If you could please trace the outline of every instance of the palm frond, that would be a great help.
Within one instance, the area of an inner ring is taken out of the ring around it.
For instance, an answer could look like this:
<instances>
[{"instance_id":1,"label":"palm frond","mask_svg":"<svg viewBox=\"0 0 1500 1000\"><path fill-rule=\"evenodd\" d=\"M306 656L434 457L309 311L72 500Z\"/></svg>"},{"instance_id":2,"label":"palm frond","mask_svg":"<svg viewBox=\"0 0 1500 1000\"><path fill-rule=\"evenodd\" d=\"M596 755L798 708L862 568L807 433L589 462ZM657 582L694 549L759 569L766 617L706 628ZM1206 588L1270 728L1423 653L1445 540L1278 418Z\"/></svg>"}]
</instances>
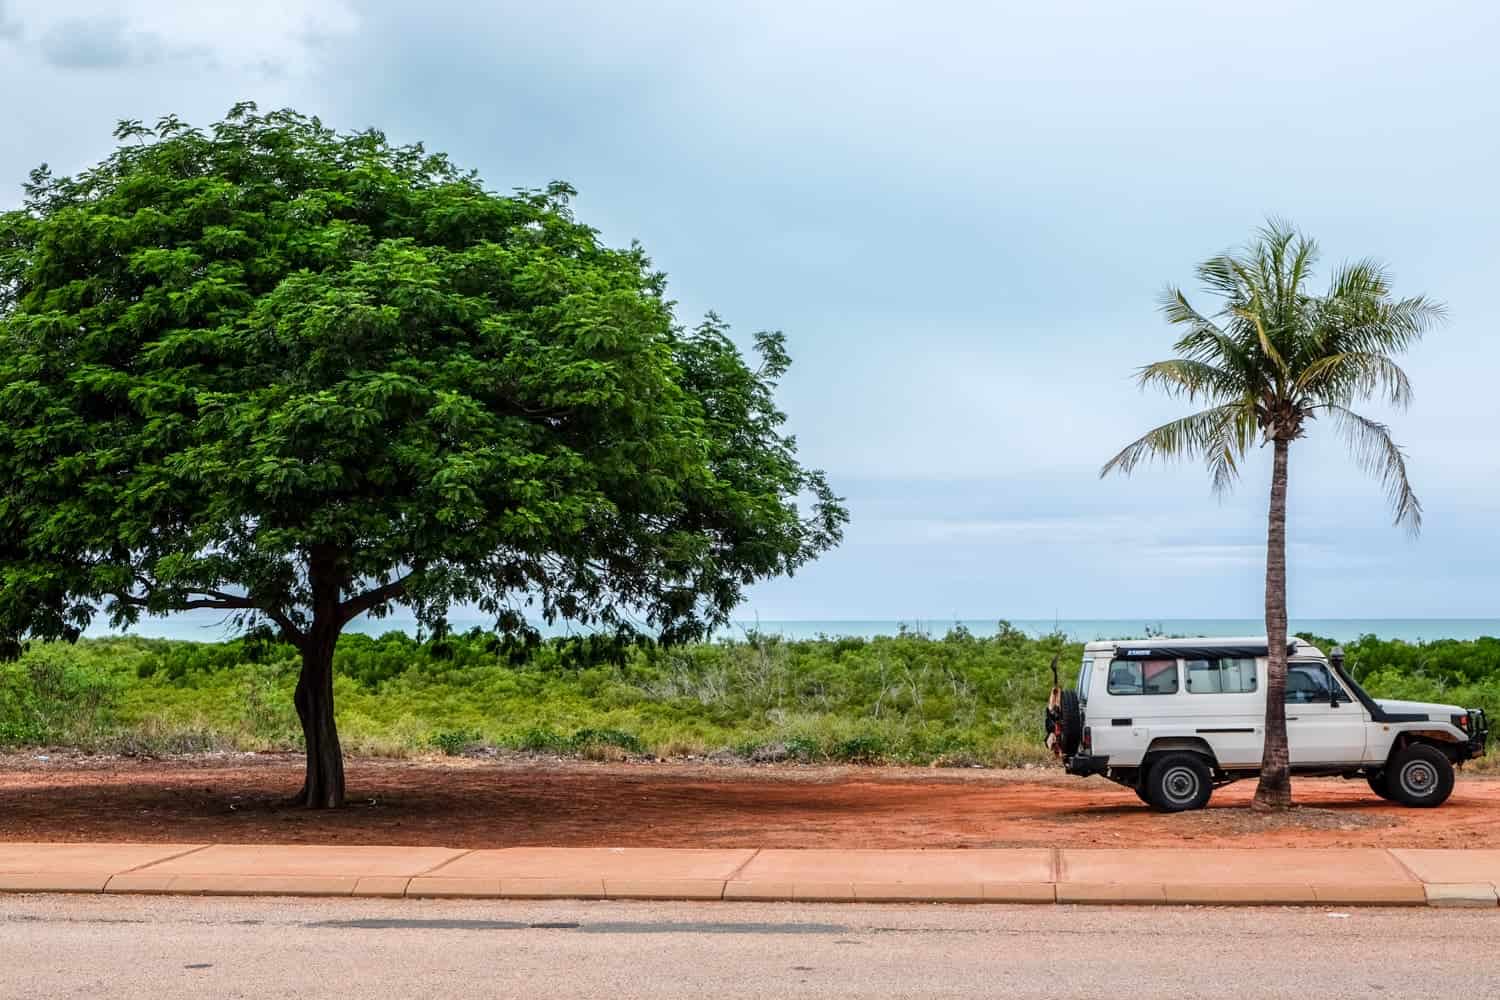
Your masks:
<instances>
[{"instance_id":1,"label":"palm frond","mask_svg":"<svg viewBox=\"0 0 1500 1000\"><path fill-rule=\"evenodd\" d=\"M1236 310L1236 314L1254 331L1261 350L1274 367L1277 373L1284 379L1289 375L1288 365L1273 343L1265 323L1263 299L1257 294L1248 305Z\"/></svg>"},{"instance_id":2,"label":"palm frond","mask_svg":"<svg viewBox=\"0 0 1500 1000\"><path fill-rule=\"evenodd\" d=\"M1332 277L1328 294L1330 298L1353 299L1380 299L1389 294L1390 276L1384 264L1372 257L1341 264Z\"/></svg>"},{"instance_id":3,"label":"palm frond","mask_svg":"<svg viewBox=\"0 0 1500 1000\"><path fill-rule=\"evenodd\" d=\"M1383 353L1398 353L1407 349L1420 340L1426 333L1446 320L1446 307L1421 296L1394 301L1384 300L1365 300L1329 297L1318 322L1329 331L1324 340L1328 351Z\"/></svg>"},{"instance_id":4,"label":"palm frond","mask_svg":"<svg viewBox=\"0 0 1500 1000\"><path fill-rule=\"evenodd\" d=\"M1225 428L1223 440L1205 456L1212 478L1212 489L1215 495L1221 496L1227 493L1238 479L1240 458L1247 453L1254 443L1257 435L1257 424L1254 406L1242 404L1231 422Z\"/></svg>"},{"instance_id":5,"label":"palm frond","mask_svg":"<svg viewBox=\"0 0 1500 1000\"><path fill-rule=\"evenodd\" d=\"M1222 298L1229 304L1248 298L1241 284L1239 271L1233 256L1229 254L1222 254L1201 263L1196 269L1196 275L1206 289Z\"/></svg>"},{"instance_id":6,"label":"palm frond","mask_svg":"<svg viewBox=\"0 0 1500 1000\"><path fill-rule=\"evenodd\" d=\"M1303 289L1319 256L1318 244L1309 237L1298 235L1292 261L1288 269L1287 284L1290 296L1294 298L1303 294Z\"/></svg>"},{"instance_id":7,"label":"palm frond","mask_svg":"<svg viewBox=\"0 0 1500 1000\"><path fill-rule=\"evenodd\" d=\"M1405 407L1411 400L1411 388L1407 374L1387 355L1361 352L1347 352L1321 357L1306 367L1296 381L1295 388L1298 393L1318 402L1346 404L1357 398L1366 398L1380 392L1394 406Z\"/></svg>"},{"instance_id":8,"label":"palm frond","mask_svg":"<svg viewBox=\"0 0 1500 1000\"><path fill-rule=\"evenodd\" d=\"M1114 471L1128 476L1139 465L1154 458L1184 458L1205 460L1213 473L1216 492L1226 489L1238 475L1238 460L1254 441L1254 407L1242 400L1210 408L1155 428L1127 446L1101 468L1101 479Z\"/></svg>"},{"instance_id":9,"label":"palm frond","mask_svg":"<svg viewBox=\"0 0 1500 1000\"><path fill-rule=\"evenodd\" d=\"M1283 249L1299 239L1307 243L1312 251L1316 254L1316 244L1305 237L1301 237L1294 223L1285 217L1273 215L1267 218L1264 224L1257 228L1254 244L1257 248L1272 248L1279 247Z\"/></svg>"},{"instance_id":10,"label":"palm frond","mask_svg":"<svg viewBox=\"0 0 1500 1000\"><path fill-rule=\"evenodd\" d=\"M1333 416L1336 426L1345 437L1360 468L1377 478L1385 489L1398 525L1404 523L1413 535L1421 531L1422 507L1408 480L1405 453L1392 439L1386 425L1356 413L1344 406L1328 403L1318 407Z\"/></svg>"},{"instance_id":11,"label":"palm frond","mask_svg":"<svg viewBox=\"0 0 1500 1000\"><path fill-rule=\"evenodd\" d=\"M1176 351L1188 359L1223 367L1235 373L1242 382L1254 382L1258 366L1249 352L1217 324L1195 309L1180 289L1169 286L1162 295L1160 309L1171 324L1189 327L1174 346Z\"/></svg>"},{"instance_id":12,"label":"palm frond","mask_svg":"<svg viewBox=\"0 0 1500 1000\"><path fill-rule=\"evenodd\" d=\"M1208 318L1197 311L1179 288L1169 285L1162 291L1159 308L1170 324L1188 326L1191 330L1188 336L1199 333L1218 334L1222 335L1222 331Z\"/></svg>"},{"instance_id":13,"label":"palm frond","mask_svg":"<svg viewBox=\"0 0 1500 1000\"><path fill-rule=\"evenodd\" d=\"M1297 358L1305 352L1309 327L1305 320L1315 299L1305 289L1311 267L1317 256L1316 242L1300 233L1290 244L1291 255L1279 273L1281 281L1277 315L1278 334L1287 341L1288 347L1280 352L1288 357L1288 370L1294 370Z\"/></svg>"},{"instance_id":14,"label":"palm frond","mask_svg":"<svg viewBox=\"0 0 1500 1000\"><path fill-rule=\"evenodd\" d=\"M1244 394L1246 387L1234 372L1195 359L1170 359L1145 366L1138 372L1137 379L1143 389L1153 386L1159 387L1170 396L1184 396L1191 401L1201 397L1222 400L1226 398Z\"/></svg>"}]
</instances>

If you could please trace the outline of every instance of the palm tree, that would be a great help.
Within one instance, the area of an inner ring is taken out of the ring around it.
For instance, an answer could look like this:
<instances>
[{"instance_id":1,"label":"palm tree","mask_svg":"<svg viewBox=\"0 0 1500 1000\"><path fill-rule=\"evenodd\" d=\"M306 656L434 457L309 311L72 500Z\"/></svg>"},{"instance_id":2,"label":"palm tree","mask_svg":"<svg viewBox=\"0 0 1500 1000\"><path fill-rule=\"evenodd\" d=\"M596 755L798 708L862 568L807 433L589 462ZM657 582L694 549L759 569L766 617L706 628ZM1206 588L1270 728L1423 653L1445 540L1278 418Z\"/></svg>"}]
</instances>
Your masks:
<instances>
[{"instance_id":1,"label":"palm tree","mask_svg":"<svg viewBox=\"0 0 1500 1000\"><path fill-rule=\"evenodd\" d=\"M1273 457L1267 540L1265 615L1268 644L1267 710L1262 771L1253 806L1258 809L1286 808L1292 803L1284 701L1287 661L1285 534L1289 450L1316 419L1325 418L1344 436L1358 464L1381 480L1397 521L1414 533L1420 529L1421 506L1408 481L1404 452L1392 440L1387 426L1350 409L1354 403L1375 397L1404 408L1411 392L1407 376L1392 359L1444 318L1444 307L1423 297L1392 299L1389 276L1381 265L1365 259L1338 268L1327 293L1319 297L1307 288L1318 251L1314 241L1273 219L1243 251L1211 258L1195 272L1206 290L1220 299L1223 307L1211 318L1196 310L1178 288L1167 288L1161 308L1169 322L1185 331L1174 347L1177 357L1141 368L1137 381L1207 408L1152 430L1122 450L1101 469L1101 477L1115 471L1127 474L1151 458L1205 460L1217 494L1231 488L1252 445L1270 443Z\"/></svg>"}]
</instances>

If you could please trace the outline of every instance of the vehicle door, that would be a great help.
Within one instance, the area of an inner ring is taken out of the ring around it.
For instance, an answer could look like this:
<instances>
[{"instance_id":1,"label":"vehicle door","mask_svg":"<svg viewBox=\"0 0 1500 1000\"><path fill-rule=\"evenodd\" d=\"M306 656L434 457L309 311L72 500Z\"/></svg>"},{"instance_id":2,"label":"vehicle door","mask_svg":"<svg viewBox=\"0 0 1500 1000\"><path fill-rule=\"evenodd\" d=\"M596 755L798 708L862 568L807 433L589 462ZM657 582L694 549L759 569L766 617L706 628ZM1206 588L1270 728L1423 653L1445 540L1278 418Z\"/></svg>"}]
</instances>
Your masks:
<instances>
[{"instance_id":1,"label":"vehicle door","mask_svg":"<svg viewBox=\"0 0 1500 1000\"><path fill-rule=\"evenodd\" d=\"M1095 694L1100 696L1090 714L1091 733L1096 755L1109 756L1113 764L1128 766L1138 763L1154 735L1176 736L1186 720L1181 718L1182 706L1179 696L1179 661L1176 657L1155 656L1149 659L1132 659L1118 656L1094 663Z\"/></svg>"},{"instance_id":2,"label":"vehicle door","mask_svg":"<svg viewBox=\"0 0 1500 1000\"><path fill-rule=\"evenodd\" d=\"M1208 742L1221 766L1228 768L1258 766L1263 754L1264 697L1259 684L1260 664L1255 658L1223 658L1184 659L1186 679L1186 702L1190 706L1196 734Z\"/></svg>"},{"instance_id":3,"label":"vehicle door","mask_svg":"<svg viewBox=\"0 0 1500 1000\"><path fill-rule=\"evenodd\" d=\"M1290 764L1294 766L1305 765L1358 763L1364 760L1367 720L1363 709L1331 674L1326 665L1318 662L1294 662L1289 663L1285 696Z\"/></svg>"}]
</instances>

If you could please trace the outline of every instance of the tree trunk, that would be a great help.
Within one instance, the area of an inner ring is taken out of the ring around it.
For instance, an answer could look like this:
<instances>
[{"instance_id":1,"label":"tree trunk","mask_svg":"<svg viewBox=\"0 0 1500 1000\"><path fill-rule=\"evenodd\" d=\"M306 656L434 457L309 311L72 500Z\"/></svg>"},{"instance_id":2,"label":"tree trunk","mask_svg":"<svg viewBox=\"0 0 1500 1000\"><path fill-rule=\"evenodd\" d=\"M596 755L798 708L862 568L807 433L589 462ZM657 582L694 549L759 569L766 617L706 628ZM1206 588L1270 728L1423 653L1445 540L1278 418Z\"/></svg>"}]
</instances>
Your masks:
<instances>
[{"instance_id":1,"label":"tree trunk","mask_svg":"<svg viewBox=\"0 0 1500 1000\"><path fill-rule=\"evenodd\" d=\"M306 767L304 785L295 802L311 809L339 808L344 804L345 784L342 754L335 723L333 695L333 654L338 635L337 630L327 634L316 631L309 634L302 651L302 668L294 696L294 701L302 726L306 748Z\"/></svg>"},{"instance_id":2,"label":"tree trunk","mask_svg":"<svg viewBox=\"0 0 1500 1000\"><path fill-rule=\"evenodd\" d=\"M1287 809L1292 805L1285 703L1287 649L1286 507L1289 441L1279 436L1274 441L1274 457L1268 523L1265 601L1265 616L1268 650L1264 744L1261 774L1252 805L1257 810Z\"/></svg>"}]
</instances>

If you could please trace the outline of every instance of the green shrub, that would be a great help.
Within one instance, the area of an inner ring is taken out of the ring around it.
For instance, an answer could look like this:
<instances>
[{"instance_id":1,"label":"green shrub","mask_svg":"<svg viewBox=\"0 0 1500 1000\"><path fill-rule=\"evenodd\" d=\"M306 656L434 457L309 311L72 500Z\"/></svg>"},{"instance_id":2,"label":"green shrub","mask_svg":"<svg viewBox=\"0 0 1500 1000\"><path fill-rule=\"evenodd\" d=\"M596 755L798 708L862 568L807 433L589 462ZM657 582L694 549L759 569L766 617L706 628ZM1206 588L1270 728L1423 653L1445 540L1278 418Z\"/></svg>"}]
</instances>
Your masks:
<instances>
[{"instance_id":1,"label":"green shrub","mask_svg":"<svg viewBox=\"0 0 1500 1000\"><path fill-rule=\"evenodd\" d=\"M47 735L44 729L33 720L6 719L0 722L0 747L21 747L43 745L47 740Z\"/></svg>"},{"instance_id":2,"label":"green shrub","mask_svg":"<svg viewBox=\"0 0 1500 1000\"><path fill-rule=\"evenodd\" d=\"M568 739L547 728L537 728L526 731L515 744L516 748L523 751L535 753L561 753L571 749L571 744Z\"/></svg>"},{"instance_id":3,"label":"green shrub","mask_svg":"<svg viewBox=\"0 0 1500 1000\"><path fill-rule=\"evenodd\" d=\"M803 762L811 762L823 756L822 747L818 740L806 736L790 736L784 742L788 755L794 759Z\"/></svg>"},{"instance_id":4,"label":"green shrub","mask_svg":"<svg viewBox=\"0 0 1500 1000\"><path fill-rule=\"evenodd\" d=\"M463 754L466 750L482 741L482 736L477 730L469 729L458 729L454 730L444 730L434 733L429 739L429 744L440 750L447 756L458 756Z\"/></svg>"},{"instance_id":5,"label":"green shrub","mask_svg":"<svg viewBox=\"0 0 1500 1000\"><path fill-rule=\"evenodd\" d=\"M838 741L833 747L830 754L833 759L853 763L879 763L887 753L887 742L878 735L861 735Z\"/></svg>"},{"instance_id":6,"label":"green shrub","mask_svg":"<svg viewBox=\"0 0 1500 1000\"><path fill-rule=\"evenodd\" d=\"M590 747L611 746L633 753L645 753L645 748L640 739L631 733L610 729L581 729L574 733L567 744L574 752L580 752Z\"/></svg>"},{"instance_id":7,"label":"green shrub","mask_svg":"<svg viewBox=\"0 0 1500 1000\"><path fill-rule=\"evenodd\" d=\"M124 681L115 673L87 667L74 648L63 644L38 644L26 652L18 662L0 666L0 742L19 744L88 744L111 724Z\"/></svg>"}]
</instances>

